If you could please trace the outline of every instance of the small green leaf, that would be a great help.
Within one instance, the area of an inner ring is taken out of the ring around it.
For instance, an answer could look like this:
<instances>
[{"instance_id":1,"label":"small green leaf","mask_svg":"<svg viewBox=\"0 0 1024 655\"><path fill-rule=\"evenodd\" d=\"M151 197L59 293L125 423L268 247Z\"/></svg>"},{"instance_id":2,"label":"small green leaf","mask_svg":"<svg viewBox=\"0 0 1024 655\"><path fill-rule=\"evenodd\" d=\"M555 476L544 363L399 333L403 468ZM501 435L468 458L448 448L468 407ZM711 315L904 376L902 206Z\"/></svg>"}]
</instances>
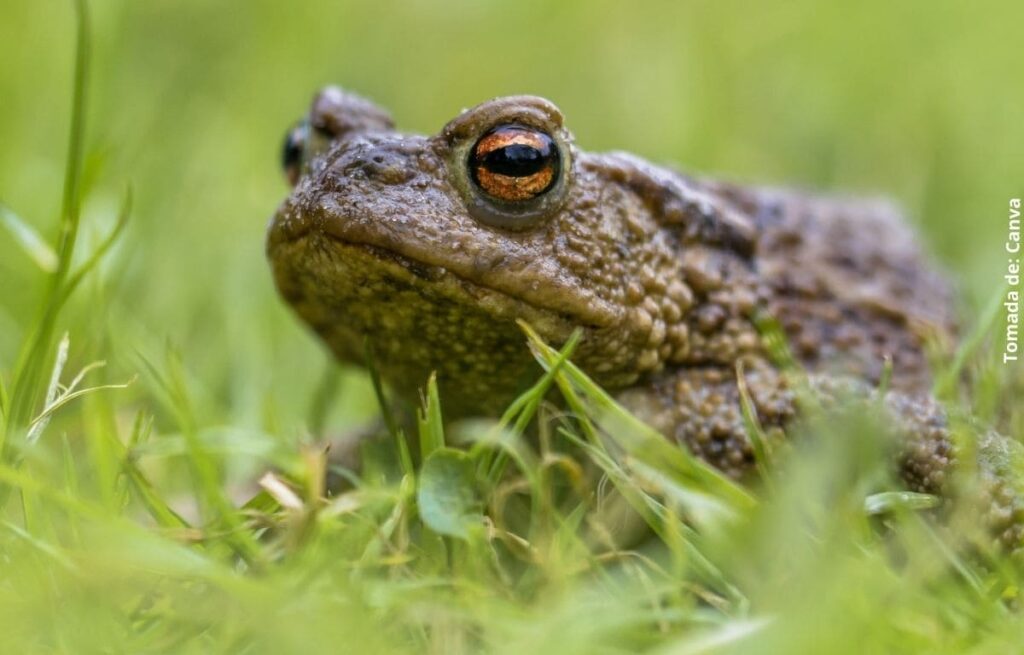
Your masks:
<instances>
[{"instance_id":1,"label":"small green leaf","mask_svg":"<svg viewBox=\"0 0 1024 655\"><path fill-rule=\"evenodd\" d=\"M472 530L482 525L483 518L478 497L472 459L463 452L448 448L436 449L425 461L421 469L417 499L421 518L428 527L439 534L468 539Z\"/></svg>"}]
</instances>

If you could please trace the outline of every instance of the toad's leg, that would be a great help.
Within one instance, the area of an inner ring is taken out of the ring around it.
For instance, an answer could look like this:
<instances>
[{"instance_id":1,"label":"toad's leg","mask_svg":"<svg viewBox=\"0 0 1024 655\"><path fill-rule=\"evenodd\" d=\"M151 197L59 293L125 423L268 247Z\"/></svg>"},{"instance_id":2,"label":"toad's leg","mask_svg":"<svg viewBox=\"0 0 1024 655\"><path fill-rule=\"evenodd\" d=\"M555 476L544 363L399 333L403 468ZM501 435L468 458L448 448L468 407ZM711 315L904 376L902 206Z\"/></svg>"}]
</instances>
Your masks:
<instances>
[{"instance_id":1,"label":"toad's leg","mask_svg":"<svg viewBox=\"0 0 1024 655\"><path fill-rule=\"evenodd\" d=\"M704 460L735 479L744 479L754 470L754 451L745 427L736 372L725 367L684 368L662 374L647 387L630 389L619 394L618 399L627 409ZM866 412L880 407L889 415L899 439L894 445L895 471L908 490L949 496L951 475L960 457L952 436L945 411L933 398L891 391L878 403L878 393L861 381L813 374L805 382L812 399L826 409L844 407L844 403L863 404ZM982 508L986 525L1008 550L1024 549L1024 489L1019 476L1024 460L1024 450L1017 442L994 431L980 433L976 446ZM743 378L759 423L766 431L789 426L799 417L799 401L792 379L767 364L754 362L744 368Z\"/></svg>"}]
</instances>

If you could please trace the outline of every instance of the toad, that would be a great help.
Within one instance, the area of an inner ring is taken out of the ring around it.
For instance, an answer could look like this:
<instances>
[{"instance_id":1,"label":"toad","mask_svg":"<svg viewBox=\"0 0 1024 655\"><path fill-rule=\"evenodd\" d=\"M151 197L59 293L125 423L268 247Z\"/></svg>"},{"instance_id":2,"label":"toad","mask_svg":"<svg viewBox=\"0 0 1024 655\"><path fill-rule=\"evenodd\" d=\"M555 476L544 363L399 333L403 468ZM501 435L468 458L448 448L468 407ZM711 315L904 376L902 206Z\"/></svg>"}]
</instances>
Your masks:
<instances>
[{"instance_id":1,"label":"toad","mask_svg":"<svg viewBox=\"0 0 1024 655\"><path fill-rule=\"evenodd\" d=\"M306 119L287 135L283 161L293 189L270 223L266 249L280 294L341 360L360 363L370 347L382 379L413 403L428 376L435 371L447 418L500 413L538 372L516 320L524 320L554 347L582 331L573 361L640 418L733 478L744 479L755 466L754 450L744 425L740 376L761 426L784 430L800 412L788 373L770 355L763 329L766 319L779 326L814 393L828 399L850 390L868 396L877 392L902 437L897 471L909 490L941 494L958 457L942 407L928 396L932 378L925 346L955 338L950 284L926 258L912 230L889 202L742 185L684 174L621 152L594 154L578 149L556 105L534 96L502 97L463 111L432 137L397 132L388 113L362 97L331 87L318 94ZM994 463L987 467L993 528L1012 549L1024 542L1024 504ZM981 450L1013 450L1011 440L989 433ZM885 392L872 391L884 378Z\"/></svg>"}]
</instances>

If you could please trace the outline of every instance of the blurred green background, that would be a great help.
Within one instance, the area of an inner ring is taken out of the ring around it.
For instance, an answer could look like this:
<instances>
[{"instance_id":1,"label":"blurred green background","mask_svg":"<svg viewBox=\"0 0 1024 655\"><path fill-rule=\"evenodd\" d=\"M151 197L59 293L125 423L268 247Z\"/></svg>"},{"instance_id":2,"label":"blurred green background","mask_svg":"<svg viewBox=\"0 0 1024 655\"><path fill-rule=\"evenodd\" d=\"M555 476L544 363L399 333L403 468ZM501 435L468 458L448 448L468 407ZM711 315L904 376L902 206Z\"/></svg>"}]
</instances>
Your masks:
<instances>
[{"instance_id":1,"label":"blurred green background","mask_svg":"<svg viewBox=\"0 0 1024 655\"><path fill-rule=\"evenodd\" d=\"M156 0L91 2L94 44L89 94L86 199L82 255L113 223L122 191L130 183L136 195L131 225L102 272L75 301L67 326L72 335L72 370L93 359L109 359L108 379L123 380L138 370L138 356L158 361L168 342L179 348L206 421L281 434L300 430L324 366L324 353L276 298L263 254L264 225L287 191L277 163L282 136L323 83L343 84L391 109L402 129L433 133L461 108L503 93L534 93L556 101L584 150L622 149L693 171L745 180L894 195L922 228L932 248L962 282L971 308L985 301L1001 282L1007 198L1024 193L1024 77L1020 63L1024 2L745 2L716 0L681 2L394 0L363 2ZM0 199L49 237L56 229L67 136L74 29L69 3L59 0L3 0L0 11ZM9 371L45 276L0 232L0 369ZM350 375L334 415L356 419L374 412L364 383Z\"/></svg>"}]
</instances>

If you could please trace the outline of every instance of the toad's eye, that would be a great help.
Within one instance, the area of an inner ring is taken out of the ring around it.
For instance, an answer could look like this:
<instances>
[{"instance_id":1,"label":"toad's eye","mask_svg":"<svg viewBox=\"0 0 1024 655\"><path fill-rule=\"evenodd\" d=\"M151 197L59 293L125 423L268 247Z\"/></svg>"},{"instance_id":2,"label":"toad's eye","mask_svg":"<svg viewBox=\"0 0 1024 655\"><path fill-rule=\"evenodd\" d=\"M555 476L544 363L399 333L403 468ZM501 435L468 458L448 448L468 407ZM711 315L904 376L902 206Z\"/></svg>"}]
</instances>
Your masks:
<instances>
[{"instance_id":1,"label":"toad's eye","mask_svg":"<svg viewBox=\"0 0 1024 655\"><path fill-rule=\"evenodd\" d=\"M294 186L300 177L309 131L308 125L304 122L300 122L290 129L286 135L281 152L281 163L283 171L289 183Z\"/></svg>"},{"instance_id":2,"label":"toad's eye","mask_svg":"<svg viewBox=\"0 0 1024 655\"><path fill-rule=\"evenodd\" d=\"M510 124L496 127L482 135L471 150L468 163L471 178L476 185L488 195L498 200L511 203L527 201L543 194L552 188L557 182L561 163L559 151L551 137L546 133L520 125Z\"/></svg>"}]
</instances>

